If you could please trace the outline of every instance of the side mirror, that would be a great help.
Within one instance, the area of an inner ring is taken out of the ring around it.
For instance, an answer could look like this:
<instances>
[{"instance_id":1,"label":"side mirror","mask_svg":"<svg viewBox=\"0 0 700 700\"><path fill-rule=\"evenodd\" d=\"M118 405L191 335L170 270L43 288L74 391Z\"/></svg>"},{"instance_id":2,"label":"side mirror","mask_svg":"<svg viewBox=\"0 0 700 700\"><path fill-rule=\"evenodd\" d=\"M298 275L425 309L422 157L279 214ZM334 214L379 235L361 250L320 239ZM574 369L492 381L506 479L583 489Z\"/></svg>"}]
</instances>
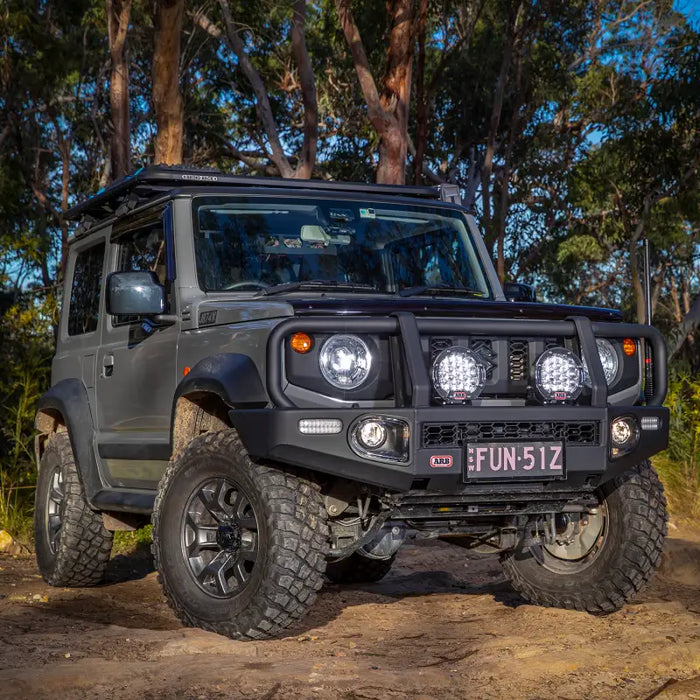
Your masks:
<instances>
[{"instance_id":1,"label":"side mirror","mask_svg":"<svg viewBox=\"0 0 700 700\"><path fill-rule=\"evenodd\" d=\"M129 271L112 273L107 277L107 313L118 316L125 315L154 316L163 314L165 310L166 300L165 288L160 284L155 273L148 271Z\"/></svg>"},{"instance_id":2,"label":"side mirror","mask_svg":"<svg viewBox=\"0 0 700 700\"><path fill-rule=\"evenodd\" d=\"M535 287L522 283L504 283L503 290L507 300L513 302L536 302L537 300Z\"/></svg>"}]
</instances>

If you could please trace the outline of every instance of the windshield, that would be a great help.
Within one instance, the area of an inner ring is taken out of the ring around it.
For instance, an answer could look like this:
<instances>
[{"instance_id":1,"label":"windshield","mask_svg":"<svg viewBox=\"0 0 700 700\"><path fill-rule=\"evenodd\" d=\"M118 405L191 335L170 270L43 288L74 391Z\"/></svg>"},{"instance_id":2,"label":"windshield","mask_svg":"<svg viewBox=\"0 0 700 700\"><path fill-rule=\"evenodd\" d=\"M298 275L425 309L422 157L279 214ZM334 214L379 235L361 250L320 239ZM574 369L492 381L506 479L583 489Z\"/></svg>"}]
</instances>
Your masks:
<instances>
[{"instance_id":1,"label":"windshield","mask_svg":"<svg viewBox=\"0 0 700 700\"><path fill-rule=\"evenodd\" d=\"M211 196L194 199L195 249L199 286L206 291L242 291L272 293L329 287L343 293L356 291L389 294L466 294L479 298L490 298L489 288L464 219L459 212L427 206L323 199Z\"/></svg>"}]
</instances>

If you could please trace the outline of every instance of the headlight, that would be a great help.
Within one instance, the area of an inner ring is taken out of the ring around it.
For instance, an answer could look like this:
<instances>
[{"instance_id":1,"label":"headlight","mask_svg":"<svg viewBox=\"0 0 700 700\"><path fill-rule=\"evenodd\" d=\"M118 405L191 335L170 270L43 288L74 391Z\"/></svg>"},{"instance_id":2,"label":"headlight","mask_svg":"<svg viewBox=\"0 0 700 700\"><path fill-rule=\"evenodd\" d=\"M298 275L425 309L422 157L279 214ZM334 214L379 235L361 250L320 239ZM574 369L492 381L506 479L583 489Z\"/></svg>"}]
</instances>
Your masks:
<instances>
[{"instance_id":1,"label":"headlight","mask_svg":"<svg viewBox=\"0 0 700 700\"><path fill-rule=\"evenodd\" d=\"M617 374L619 365L618 355L611 342L605 339L596 339L596 343L599 356L602 365L605 378L607 385L611 385ZM587 386L591 385L589 370L584 360L584 381Z\"/></svg>"},{"instance_id":2,"label":"headlight","mask_svg":"<svg viewBox=\"0 0 700 700\"><path fill-rule=\"evenodd\" d=\"M474 398L480 394L486 381L486 370L480 358L471 350L460 347L451 347L442 351L436 358L432 367L432 376L434 388L442 399L449 402L457 402Z\"/></svg>"},{"instance_id":3,"label":"headlight","mask_svg":"<svg viewBox=\"0 0 700 700\"><path fill-rule=\"evenodd\" d=\"M321 372L326 381L335 387L342 389L354 389L362 385L369 375L372 362L372 356L365 342L357 336L349 335L334 335L325 342L321 349L319 357L319 364Z\"/></svg>"},{"instance_id":4,"label":"headlight","mask_svg":"<svg viewBox=\"0 0 700 700\"><path fill-rule=\"evenodd\" d=\"M580 394L583 384L583 370L582 365L578 357L568 349L557 347L545 351L538 359L535 368L535 380L536 386L546 402L556 402L574 399Z\"/></svg>"}]
</instances>

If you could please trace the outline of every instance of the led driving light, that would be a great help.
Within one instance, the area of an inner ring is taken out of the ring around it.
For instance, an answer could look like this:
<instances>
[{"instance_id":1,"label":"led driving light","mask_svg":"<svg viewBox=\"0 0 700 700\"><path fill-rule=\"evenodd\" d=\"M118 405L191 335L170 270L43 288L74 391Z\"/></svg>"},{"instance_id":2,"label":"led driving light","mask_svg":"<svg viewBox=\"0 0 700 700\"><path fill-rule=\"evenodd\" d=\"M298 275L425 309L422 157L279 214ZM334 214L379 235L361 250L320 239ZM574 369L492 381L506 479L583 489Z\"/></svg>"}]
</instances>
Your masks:
<instances>
[{"instance_id":1,"label":"led driving light","mask_svg":"<svg viewBox=\"0 0 700 700\"><path fill-rule=\"evenodd\" d=\"M319 365L322 375L327 382L338 389L355 389L362 385L369 375L372 362L372 356L365 342L359 337L352 335L334 335L325 342L321 349L319 357Z\"/></svg>"},{"instance_id":2,"label":"led driving light","mask_svg":"<svg viewBox=\"0 0 700 700\"><path fill-rule=\"evenodd\" d=\"M381 422L375 421L364 421L358 426L357 439L361 446L367 449L374 449L379 447L385 443L387 438L387 431L385 427Z\"/></svg>"},{"instance_id":3,"label":"led driving light","mask_svg":"<svg viewBox=\"0 0 700 700\"><path fill-rule=\"evenodd\" d=\"M659 417L655 416L643 416L641 419L641 426L642 430L647 431L655 431L659 430L661 426L661 422Z\"/></svg>"},{"instance_id":4,"label":"led driving light","mask_svg":"<svg viewBox=\"0 0 700 700\"><path fill-rule=\"evenodd\" d=\"M607 385L611 385L618 373L619 363L618 355L611 342L605 339L596 339L597 349ZM584 382L587 386L591 386L590 376L587 365L584 360Z\"/></svg>"},{"instance_id":5,"label":"led driving light","mask_svg":"<svg viewBox=\"0 0 700 700\"><path fill-rule=\"evenodd\" d=\"M636 420L630 416L623 416L612 419L610 426L610 439L611 453L612 457L617 457L627 453L635 448L639 440L639 430Z\"/></svg>"},{"instance_id":6,"label":"led driving light","mask_svg":"<svg viewBox=\"0 0 700 700\"><path fill-rule=\"evenodd\" d=\"M369 460L375 461L397 463L404 463L409 461L409 445L410 431L408 423L400 418L373 415L360 418L351 426L348 436L351 449L359 456Z\"/></svg>"},{"instance_id":7,"label":"led driving light","mask_svg":"<svg viewBox=\"0 0 700 700\"><path fill-rule=\"evenodd\" d=\"M343 427L341 420L337 419L300 419L298 422L298 429L301 434L314 434L318 435L327 434L337 434L341 432Z\"/></svg>"},{"instance_id":8,"label":"led driving light","mask_svg":"<svg viewBox=\"0 0 700 700\"><path fill-rule=\"evenodd\" d=\"M538 390L546 402L562 402L574 399L580 394L583 384L583 367L578 357L568 349L557 347L545 351L538 359L535 366L535 383Z\"/></svg>"},{"instance_id":9,"label":"led driving light","mask_svg":"<svg viewBox=\"0 0 700 700\"><path fill-rule=\"evenodd\" d=\"M483 389L486 379L486 370L484 364L474 351L462 347L450 347L439 353L432 366L432 374L433 386L440 397L447 402L459 402L477 397Z\"/></svg>"}]
</instances>

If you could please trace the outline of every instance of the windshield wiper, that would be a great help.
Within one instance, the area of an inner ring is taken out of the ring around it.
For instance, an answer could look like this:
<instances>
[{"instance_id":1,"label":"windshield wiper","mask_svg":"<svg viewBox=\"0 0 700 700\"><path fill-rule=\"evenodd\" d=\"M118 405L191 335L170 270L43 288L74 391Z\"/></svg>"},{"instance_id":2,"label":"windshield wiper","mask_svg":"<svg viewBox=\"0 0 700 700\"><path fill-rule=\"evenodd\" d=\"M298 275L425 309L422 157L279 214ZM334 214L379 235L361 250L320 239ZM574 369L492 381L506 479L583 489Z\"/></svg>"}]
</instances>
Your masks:
<instances>
[{"instance_id":1,"label":"windshield wiper","mask_svg":"<svg viewBox=\"0 0 700 700\"><path fill-rule=\"evenodd\" d=\"M369 292L380 293L373 285L368 284L350 283L340 282L333 280L310 280L306 281L291 282L274 285L260 292L255 296L263 296L276 295L290 292L310 290L312 291L321 290L329 290L345 292L361 292L365 293Z\"/></svg>"},{"instance_id":2,"label":"windshield wiper","mask_svg":"<svg viewBox=\"0 0 700 700\"><path fill-rule=\"evenodd\" d=\"M483 298L487 295L480 291L461 287L453 287L449 285L437 285L435 286L415 286L402 289L398 291L398 295L404 297L427 295L435 296L446 295L462 295L477 298Z\"/></svg>"}]
</instances>

